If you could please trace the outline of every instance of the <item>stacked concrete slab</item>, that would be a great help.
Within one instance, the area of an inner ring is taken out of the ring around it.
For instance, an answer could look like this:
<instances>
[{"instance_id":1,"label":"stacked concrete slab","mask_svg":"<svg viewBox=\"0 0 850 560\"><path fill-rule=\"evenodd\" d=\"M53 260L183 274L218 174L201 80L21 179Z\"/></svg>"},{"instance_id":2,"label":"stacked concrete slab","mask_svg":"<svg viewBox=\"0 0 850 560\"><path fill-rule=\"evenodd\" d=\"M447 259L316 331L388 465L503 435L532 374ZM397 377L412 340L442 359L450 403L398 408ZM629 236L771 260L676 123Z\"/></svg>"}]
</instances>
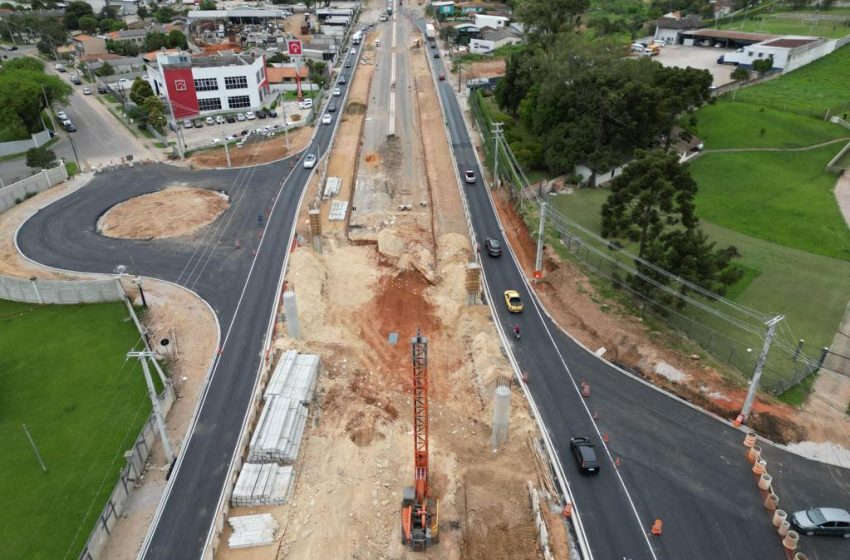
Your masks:
<instances>
[{"instance_id":1,"label":"stacked concrete slab","mask_svg":"<svg viewBox=\"0 0 850 560\"><path fill-rule=\"evenodd\" d=\"M261 514L259 515L253 515L234 517L229 518L228 522L232 528L233 532L228 541L230 548L234 549L268 545L274 543L274 536L280 525L271 514Z\"/></svg>"},{"instance_id":2,"label":"stacked concrete slab","mask_svg":"<svg viewBox=\"0 0 850 560\"><path fill-rule=\"evenodd\" d=\"M231 505L235 507L245 506L279 505L286 502L292 484L293 474L291 466L279 466L275 464L259 464L245 463L242 468L231 497Z\"/></svg>"},{"instance_id":3,"label":"stacked concrete slab","mask_svg":"<svg viewBox=\"0 0 850 560\"><path fill-rule=\"evenodd\" d=\"M307 406L312 398L320 368L320 359L318 355L302 354L292 350L286 352L279 360L271 377L264 395L265 404L252 437L249 447L248 461L255 463L275 463L292 464L297 457L307 418Z\"/></svg>"}]
</instances>

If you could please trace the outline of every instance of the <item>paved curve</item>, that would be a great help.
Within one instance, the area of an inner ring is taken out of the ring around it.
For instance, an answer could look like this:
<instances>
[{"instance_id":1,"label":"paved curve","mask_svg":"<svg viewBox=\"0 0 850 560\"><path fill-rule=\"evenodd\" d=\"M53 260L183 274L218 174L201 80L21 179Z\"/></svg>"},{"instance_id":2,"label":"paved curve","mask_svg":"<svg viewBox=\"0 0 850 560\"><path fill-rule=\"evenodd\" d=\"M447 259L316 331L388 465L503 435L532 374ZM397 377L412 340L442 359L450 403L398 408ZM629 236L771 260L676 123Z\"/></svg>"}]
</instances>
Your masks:
<instances>
[{"instance_id":1,"label":"paved curve","mask_svg":"<svg viewBox=\"0 0 850 560\"><path fill-rule=\"evenodd\" d=\"M141 555L147 559L198 559L206 542L259 369L262 349L270 317L276 310L276 291L296 219L298 203L311 172L298 164L290 174L288 162L238 170L194 171L156 164L102 173L81 190L40 211L23 226L17 238L23 254L48 266L94 272L113 272L117 264L135 267L139 274L174 281L193 289L215 309L222 332L221 355L215 359L192 434L184 445L160 506L160 516ZM233 204L207 231L219 231L218 237L198 243L172 240L140 241L108 239L95 233L96 218L117 202L179 182L229 192ZM321 126L306 152L320 155L327 151L335 126ZM342 69L349 84L353 69ZM334 113L335 125L341 112ZM260 225L258 214L265 216Z\"/></svg>"},{"instance_id":2,"label":"paved curve","mask_svg":"<svg viewBox=\"0 0 850 560\"><path fill-rule=\"evenodd\" d=\"M521 324L522 339L512 349L522 369L531 373L529 388L546 425L572 489L593 554L597 560L648 560L653 558L674 560L777 559L785 557L743 455L742 433L714 419L601 361L560 331L533 298L513 257L496 259L483 257L482 264L499 321L507 333L515 322ZM782 506L791 511L813 505L837 505L835 496L847 496L850 489L850 471L810 461L772 446L764 450L769 469L775 476ZM472 168L482 177L452 85L437 81L459 173ZM474 230L480 241L492 236L505 243L487 188L480 184L465 187ZM582 477L569 451L569 438L579 435L590 437L599 449L604 449L601 433L610 434L609 455L602 458L602 471L598 477ZM850 557L850 540L815 538L800 544L812 559L831 560ZM509 315L500 300L505 289L519 289L527 305L523 315ZM647 539L647 532L656 517L664 521L664 536ZM580 397L577 385L584 379L592 385L592 397L586 401ZM432 59L435 72L446 72L442 59ZM623 464L618 470L612 461L618 456ZM790 471L797 473L793 479L781 475ZM595 423L591 413L599 414Z\"/></svg>"}]
</instances>

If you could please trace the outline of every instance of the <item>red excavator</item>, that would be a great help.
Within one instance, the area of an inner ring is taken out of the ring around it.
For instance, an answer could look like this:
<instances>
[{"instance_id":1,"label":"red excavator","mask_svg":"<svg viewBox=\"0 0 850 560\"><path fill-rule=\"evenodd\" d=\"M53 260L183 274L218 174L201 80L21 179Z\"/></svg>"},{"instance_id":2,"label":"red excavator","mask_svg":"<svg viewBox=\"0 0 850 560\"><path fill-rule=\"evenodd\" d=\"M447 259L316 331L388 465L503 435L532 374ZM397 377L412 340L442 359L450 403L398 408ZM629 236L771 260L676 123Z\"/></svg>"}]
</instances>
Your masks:
<instances>
[{"instance_id":1,"label":"red excavator","mask_svg":"<svg viewBox=\"0 0 850 560\"><path fill-rule=\"evenodd\" d=\"M415 486L403 488L402 497L402 544L409 545L415 551L424 551L429 546L438 543L438 502L431 498L428 483L428 395L427 340L417 329L417 335L411 339L413 370L414 449Z\"/></svg>"}]
</instances>

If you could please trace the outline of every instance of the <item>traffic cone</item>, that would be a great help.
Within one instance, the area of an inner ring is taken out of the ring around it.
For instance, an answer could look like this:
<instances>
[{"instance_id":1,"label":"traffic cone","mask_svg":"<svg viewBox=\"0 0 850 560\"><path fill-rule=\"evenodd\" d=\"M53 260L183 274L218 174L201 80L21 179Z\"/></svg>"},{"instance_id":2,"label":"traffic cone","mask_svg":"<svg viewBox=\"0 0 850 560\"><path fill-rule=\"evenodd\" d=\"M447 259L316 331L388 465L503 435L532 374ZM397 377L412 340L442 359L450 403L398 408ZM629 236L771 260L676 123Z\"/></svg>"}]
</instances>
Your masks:
<instances>
[{"instance_id":1,"label":"traffic cone","mask_svg":"<svg viewBox=\"0 0 850 560\"><path fill-rule=\"evenodd\" d=\"M608 443L609 441L609 437L607 432L602 434L602 439L604 443Z\"/></svg>"},{"instance_id":2,"label":"traffic cone","mask_svg":"<svg viewBox=\"0 0 850 560\"><path fill-rule=\"evenodd\" d=\"M564 518L570 518L572 514L572 504L569 503L565 504L565 505L562 510L562 514Z\"/></svg>"},{"instance_id":3,"label":"traffic cone","mask_svg":"<svg viewBox=\"0 0 850 560\"><path fill-rule=\"evenodd\" d=\"M658 536L662 535L662 522L660 519L656 519L652 527L651 532L653 535Z\"/></svg>"}]
</instances>

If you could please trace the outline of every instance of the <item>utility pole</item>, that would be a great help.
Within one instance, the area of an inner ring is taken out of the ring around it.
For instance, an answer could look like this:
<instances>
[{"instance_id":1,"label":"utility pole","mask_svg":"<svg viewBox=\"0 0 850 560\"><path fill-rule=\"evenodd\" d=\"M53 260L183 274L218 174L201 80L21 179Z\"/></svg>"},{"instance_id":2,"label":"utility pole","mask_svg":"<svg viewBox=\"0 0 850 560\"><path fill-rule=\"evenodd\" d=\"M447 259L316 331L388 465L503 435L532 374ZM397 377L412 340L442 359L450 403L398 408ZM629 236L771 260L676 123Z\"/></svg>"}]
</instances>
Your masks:
<instances>
[{"instance_id":1,"label":"utility pole","mask_svg":"<svg viewBox=\"0 0 850 560\"><path fill-rule=\"evenodd\" d=\"M177 122L175 117L172 102L171 104L170 99L167 104L172 127L177 141L177 147L179 156L183 161L185 158L185 148L181 140L181 136L179 124ZM226 139L225 141L225 147L226 145ZM228 159L229 162L229 156Z\"/></svg>"},{"instance_id":2,"label":"utility pole","mask_svg":"<svg viewBox=\"0 0 850 560\"><path fill-rule=\"evenodd\" d=\"M493 123L494 131L494 158L493 181L496 187L499 187L498 168L498 161L500 144L501 140L502 128L504 123L500 122Z\"/></svg>"},{"instance_id":3,"label":"utility pole","mask_svg":"<svg viewBox=\"0 0 850 560\"><path fill-rule=\"evenodd\" d=\"M784 319L784 316L779 315L766 322L767 332L764 341L762 350L756 364L748 392L740 414L738 418L742 423L747 421L751 411L752 406L758 386L773 338L774 338L776 326L780 321Z\"/></svg>"},{"instance_id":4,"label":"utility pole","mask_svg":"<svg viewBox=\"0 0 850 560\"><path fill-rule=\"evenodd\" d=\"M546 213L547 204L545 201L540 204L540 213L536 255L534 276L535 281L539 280L542 276L543 245L544 243L545 217Z\"/></svg>"},{"instance_id":5,"label":"utility pole","mask_svg":"<svg viewBox=\"0 0 850 560\"><path fill-rule=\"evenodd\" d=\"M149 359L154 360L154 354L149 350L143 351L130 351L127 355L128 358L138 358L141 363L153 408L157 424L162 440L165 453L169 463L174 460L174 456L165 427L158 399L153 384L151 377L147 360Z\"/></svg>"},{"instance_id":6,"label":"utility pole","mask_svg":"<svg viewBox=\"0 0 850 560\"><path fill-rule=\"evenodd\" d=\"M281 109L284 122L284 132L286 148L288 154L290 150L290 144L288 134L288 126L285 108L285 99L281 101Z\"/></svg>"}]
</instances>

